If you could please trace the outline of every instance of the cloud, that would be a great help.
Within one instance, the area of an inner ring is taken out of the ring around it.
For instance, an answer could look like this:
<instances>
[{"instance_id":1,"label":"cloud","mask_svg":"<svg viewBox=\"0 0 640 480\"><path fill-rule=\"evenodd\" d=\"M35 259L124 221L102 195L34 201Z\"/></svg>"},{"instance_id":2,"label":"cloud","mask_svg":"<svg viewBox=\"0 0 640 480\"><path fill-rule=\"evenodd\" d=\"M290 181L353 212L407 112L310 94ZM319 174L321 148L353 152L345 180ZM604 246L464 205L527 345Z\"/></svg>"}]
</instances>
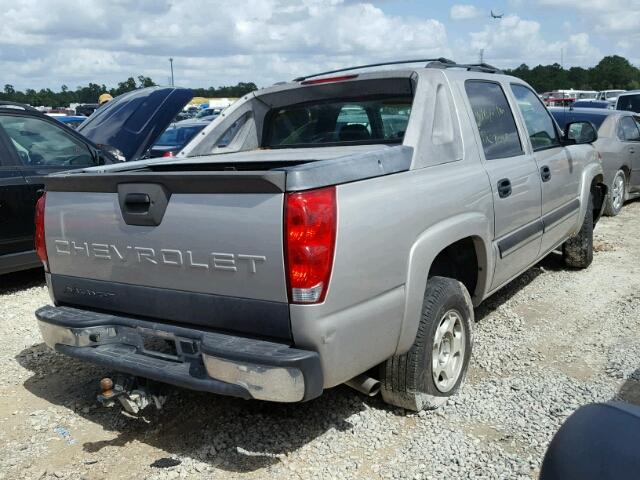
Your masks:
<instances>
[{"instance_id":1,"label":"cloud","mask_svg":"<svg viewBox=\"0 0 640 480\"><path fill-rule=\"evenodd\" d=\"M455 21L462 20L466 20L473 19L479 17L483 12L474 5L464 4L456 4L451 7L450 12L450 18Z\"/></svg>"},{"instance_id":2,"label":"cloud","mask_svg":"<svg viewBox=\"0 0 640 480\"><path fill-rule=\"evenodd\" d=\"M532 65L538 64L559 63L563 55L567 65L579 65L590 64L601 58L601 52L591 44L590 38L587 33L577 33L569 36L568 40L548 41L542 31L541 24L535 21L523 19L516 15L510 15L505 17L498 22L479 31L470 33L470 44L473 51L484 50L485 60L490 63L495 63L500 66L510 67L525 63Z\"/></svg>"},{"instance_id":3,"label":"cloud","mask_svg":"<svg viewBox=\"0 0 640 480\"><path fill-rule=\"evenodd\" d=\"M64 83L71 87L91 81L110 85L129 76L143 74L165 84L169 73L168 58L173 56L177 82L194 86L207 86L252 81L262 86L314 71L380 60L404 58L409 53L420 56L450 55L446 30L442 23L434 19L391 15L372 3L340 0L249 0L242 2L231 0L144 0L133 2L122 0L87 0L80 2L69 0L0 0L0 67L3 72L3 83L13 83L17 88L55 86Z\"/></svg>"}]
</instances>

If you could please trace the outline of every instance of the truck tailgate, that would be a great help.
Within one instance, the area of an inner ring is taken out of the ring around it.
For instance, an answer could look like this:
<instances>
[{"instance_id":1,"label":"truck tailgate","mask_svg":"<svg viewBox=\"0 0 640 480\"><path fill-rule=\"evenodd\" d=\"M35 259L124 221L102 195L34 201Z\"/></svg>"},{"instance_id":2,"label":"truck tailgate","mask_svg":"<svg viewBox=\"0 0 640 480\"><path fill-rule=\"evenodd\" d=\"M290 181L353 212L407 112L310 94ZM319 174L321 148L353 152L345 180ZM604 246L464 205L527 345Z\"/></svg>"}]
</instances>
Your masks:
<instances>
[{"instance_id":1,"label":"truck tailgate","mask_svg":"<svg viewBox=\"0 0 640 480\"><path fill-rule=\"evenodd\" d=\"M185 182L181 174L144 175L118 174L77 175L69 182L64 176L47 182L45 227L52 291L58 303L81 306L154 318L279 337L290 336L283 252L283 193L278 187L278 175L266 180L241 172L191 173Z\"/></svg>"}]
</instances>

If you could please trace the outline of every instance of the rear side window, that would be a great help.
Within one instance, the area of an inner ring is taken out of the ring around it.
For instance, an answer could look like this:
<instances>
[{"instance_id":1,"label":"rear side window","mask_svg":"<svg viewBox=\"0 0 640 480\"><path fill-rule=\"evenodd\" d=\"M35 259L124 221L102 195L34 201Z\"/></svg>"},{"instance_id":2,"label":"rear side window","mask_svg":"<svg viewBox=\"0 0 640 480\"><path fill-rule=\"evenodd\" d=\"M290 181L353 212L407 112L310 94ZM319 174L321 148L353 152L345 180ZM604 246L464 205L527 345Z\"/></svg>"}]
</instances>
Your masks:
<instances>
[{"instance_id":1,"label":"rear side window","mask_svg":"<svg viewBox=\"0 0 640 480\"><path fill-rule=\"evenodd\" d=\"M0 115L0 125L6 132L15 148L22 163L26 166L65 167L73 168L91 166L95 165L94 158L86 145L61 128L54 125L47 121L38 118L6 115Z\"/></svg>"},{"instance_id":2,"label":"rear side window","mask_svg":"<svg viewBox=\"0 0 640 480\"><path fill-rule=\"evenodd\" d=\"M272 148L382 143L402 143L411 112L412 96L371 98L348 100L333 100L283 107L273 111L266 118L264 147Z\"/></svg>"},{"instance_id":3,"label":"rear side window","mask_svg":"<svg viewBox=\"0 0 640 480\"><path fill-rule=\"evenodd\" d=\"M636 95L623 95L619 97L617 103L616 108L617 110L630 111L640 113L640 94Z\"/></svg>"},{"instance_id":4,"label":"rear side window","mask_svg":"<svg viewBox=\"0 0 640 480\"><path fill-rule=\"evenodd\" d=\"M560 146L560 142L552 118L536 94L528 88L522 85L513 84L511 87L526 125L531 143L534 151L553 147Z\"/></svg>"},{"instance_id":5,"label":"rear side window","mask_svg":"<svg viewBox=\"0 0 640 480\"><path fill-rule=\"evenodd\" d=\"M620 140L627 141L640 141L640 131L636 122L631 116L625 116L620 119L618 127L618 135Z\"/></svg>"},{"instance_id":6,"label":"rear side window","mask_svg":"<svg viewBox=\"0 0 640 480\"><path fill-rule=\"evenodd\" d=\"M486 160L511 157L523 154L522 147L513 115L502 88L499 84L483 81L466 81L465 88L469 98L482 143Z\"/></svg>"}]
</instances>

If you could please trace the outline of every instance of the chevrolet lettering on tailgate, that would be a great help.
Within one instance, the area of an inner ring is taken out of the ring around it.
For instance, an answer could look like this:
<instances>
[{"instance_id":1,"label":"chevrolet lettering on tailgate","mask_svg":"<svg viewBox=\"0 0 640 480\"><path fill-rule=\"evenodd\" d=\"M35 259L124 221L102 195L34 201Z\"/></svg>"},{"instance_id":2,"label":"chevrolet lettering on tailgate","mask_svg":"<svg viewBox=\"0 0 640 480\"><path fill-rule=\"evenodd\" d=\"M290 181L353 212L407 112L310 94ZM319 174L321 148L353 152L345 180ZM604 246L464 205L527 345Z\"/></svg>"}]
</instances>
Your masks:
<instances>
[{"instance_id":1,"label":"chevrolet lettering on tailgate","mask_svg":"<svg viewBox=\"0 0 640 480\"><path fill-rule=\"evenodd\" d=\"M111 244L86 242L59 239L54 241L56 255L64 256L75 256L127 263L133 262L142 264L165 265L207 270L239 271L241 269L247 269L252 273L256 273L259 266L267 261L266 256L258 255L231 253L213 252L199 259L191 250L165 249L156 249L148 247L127 245L122 247Z\"/></svg>"}]
</instances>

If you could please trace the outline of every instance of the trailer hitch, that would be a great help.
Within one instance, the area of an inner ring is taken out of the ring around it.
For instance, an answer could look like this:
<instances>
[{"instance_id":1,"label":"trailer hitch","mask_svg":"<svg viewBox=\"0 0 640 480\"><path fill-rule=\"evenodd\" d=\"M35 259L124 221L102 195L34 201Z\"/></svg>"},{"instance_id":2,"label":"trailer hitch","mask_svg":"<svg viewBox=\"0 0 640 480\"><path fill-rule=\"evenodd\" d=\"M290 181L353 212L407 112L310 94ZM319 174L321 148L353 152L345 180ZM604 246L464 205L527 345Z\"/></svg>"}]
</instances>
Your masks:
<instances>
[{"instance_id":1,"label":"trailer hitch","mask_svg":"<svg viewBox=\"0 0 640 480\"><path fill-rule=\"evenodd\" d=\"M161 409L166 401L167 395L162 395L159 388L151 383L134 376L119 374L116 377L115 383L111 378L103 378L100 382L101 393L97 397L98 402L107 407L114 407L118 401L126 412L134 415L151 405L155 406L157 410Z\"/></svg>"}]
</instances>

